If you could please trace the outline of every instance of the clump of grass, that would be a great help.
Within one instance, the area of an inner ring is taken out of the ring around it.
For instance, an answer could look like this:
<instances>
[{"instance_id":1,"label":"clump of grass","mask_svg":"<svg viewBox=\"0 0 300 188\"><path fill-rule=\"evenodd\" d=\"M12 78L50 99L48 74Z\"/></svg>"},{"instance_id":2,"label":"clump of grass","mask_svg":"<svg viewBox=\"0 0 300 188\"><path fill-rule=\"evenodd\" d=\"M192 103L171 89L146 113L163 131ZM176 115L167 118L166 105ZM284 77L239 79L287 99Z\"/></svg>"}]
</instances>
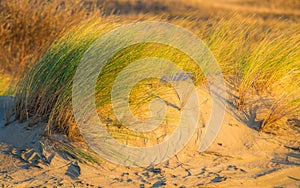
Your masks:
<instances>
[{"instance_id":1,"label":"clump of grass","mask_svg":"<svg viewBox=\"0 0 300 188\"><path fill-rule=\"evenodd\" d=\"M70 130L72 130L72 126L65 126L71 124L71 117L72 115L70 106L72 85L72 80L78 63L85 52L94 41L102 34L115 26L109 22L112 21L108 19L100 24L97 22L87 22L87 23L69 30L64 36L54 42L44 56L37 60L35 65L21 80L17 88L17 108L16 117L22 121L23 121L29 118L40 118L40 117L48 119L56 118L55 122L56 124L55 129L60 132L63 132L71 136Z\"/></svg>"},{"instance_id":2,"label":"clump of grass","mask_svg":"<svg viewBox=\"0 0 300 188\"><path fill-rule=\"evenodd\" d=\"M274 38L267 36L263 39L257 47L251 50L251 53L247 56L247 61L244 66L242 78L239 91L240 100L239 104L243 105L243 96L250 90L248 89L254 88L258 92L262 93L267 91L271 92L272 86L279 83L280 81L284 79L287 85L295 76L297 79L299 68L299 54L300 50L299 39L299 33L294 34L289 32L287 33L283 32Z\"/></svg>"},{"instance_id":3,"label":"clump of grass","mask_svg":"<svg viewBox=\"0 0 300 188\"><path fill-rule=\"evenodd\" d=\"M267 95L273 100L272 104L267 106L263 103L258 105L265 109L262 115L262 128L271 127L285 118L292 117L299 113L299 48L299 34L293 27L287 28L287 32L281 31L277 32L273 31L262 32L256 28L256 22L251 22L251 18L244 25L242 19L238 23L234 19L222 20L211 25L207 22L198 33L206 31L199 35L205 40L222 67L224 76L233 84L236 95L235 103L240 111L247 105L251 106L251 97L255 95ZM102 35L121 24L109 18L85 23L71 29L59 39L54 42L44 56L37 60L35 65L19 83L17 90L16 117L22 121L31 118L37 118L48 119L48 131L56 131L66 134L69 138L81 139L80 134L76 126L72 112L72 89L73 79L77 66L86 50L90 47L92 43ZM131 140L144 139L148 136L125 130L119 130L122 126L113 115L112 107L110 102L110 95L112 84L119 72L131 62L135 60L147 57L162 57L175 62L184 70L194 72L195 84L203 84L205 80L202 73L188 57L170 47L149 43L131 46L123 50L109 60L99 76L96 88L96 100L98 113L110 128L110 133L117 138L123 138L126 143ZM143 95L146 87L142 86L131 94L138 101L134 103L136 112L161 92ZM169 87L166 85L159 85L158 87ZM193 25L192 30L198 29ZM287 87L280 87L283 83ZM185 22L185 26L190 26ZM145 80L146 85L149 80Z\"/></svg>"},{"instance_id":4,"label":"clump of grass","mask_svg":"<svg viewBox=\"0 0 300 188\"><path fill-rule=\"evenodd\" d=\"M243 23L240 21L231 21L225 20L208 30L205 39L213 53L215 55L223 69L223 73L232 87L230 92L234 96L232 101L236 106L238 110L243 110L251 107L255 98L260 97L268 97L272 103L261 100L254 105L259 106L261 113L259 116L263 118L258 121L262 122L261 128L264 129L282 123L287 117L296 117L300 109L300 94L299 80L300 76L299 72L300 68L300 32L292 25L284 29L272 28L265 30L260 30L257 26L258 23L249 19Z\"/></svg>"},{"instance_id":5,"label":"clump of grass","mask_svg":"<svg viewBox=\"0 0 300 188\"><path fill-rule=\"evenodd\" d=\"M300 112L300 97L299 93L300 91L300 87L299 82L300 74L299 70L293 70L287 75L276 83L273 87L274 94L272 103L267 110L264 118L261 125L261 130L271 132L274 127L279 127L284 124L286 124L289 119L299 118ZM298 67L299 68L300 64Z\"/></svg>"},{"instance_id":6,"label":"clump of grass","mask_svg":"<svg viewBox=\"0 0 300 188\"><path fill-rule=\"evenodd\" d=\"M273 100L271 107L267 111L263 119L262 128L273 126L274 124L279 123L283 119L287 117L292 117L296 115L300 108L300 103L299 101L300 97L299 93L300 89L299 84L300 72L300 32L295 32L294 28L289 28L289 30L283 31L275 36L266 36L256 48L252 49L244 66L239 89L239 97L238 102L239 108L243 108L247 95L252 92L252 93L260 95L269 95ZM261 106L264 106L262 102Z\"/></svg>"},{"instance_id":7,"label":"clump of grass","mask_svg":"<svg viewBox=\"0 0 300 188\"><path fill-rule=\"evenodd\" d=\"M76 125L72 112L72 87L73 79L77 66L86 50L90 47L93 42L106 32L120 25L112 19L98 20L98 21L93 20L73 28L54 43L45 54L19 83L17 94L17 110L16 117L22 121L29 118L33 119L37 118L48 119L49 131L57 131L66 134L70 138L75 139L80 139L80 134L77 129ZM122 137L124 142L133 141L138 138L144 140L146 136L126 130L117 131L114 127L120 124L114 116L110 100L112 84L120 71L130 63L136 60L147 57L159 57L168 59L175 62L180 67L188 72L194 72L193 77L196 83L200 84L204 79L202 73L192 60L183 53L171 47L150 43L130 46L122 50L110 59L109 63L105 66L99 76L96 88L96 105L103 121L110 120L107 124L111 128L110 132L116 137L120 138L120 134L127 135ZM147 103L159 95L166 94L166 90L162 91L159 90L163 88L171 90L169 86L162 84L158 84L160 88L148 95L144 95L142 87L136 90L132 95L136 101L133 110L138 113L143 105ZM146 79L143 84L149 85Z\"/></svg>"}]
</instances>

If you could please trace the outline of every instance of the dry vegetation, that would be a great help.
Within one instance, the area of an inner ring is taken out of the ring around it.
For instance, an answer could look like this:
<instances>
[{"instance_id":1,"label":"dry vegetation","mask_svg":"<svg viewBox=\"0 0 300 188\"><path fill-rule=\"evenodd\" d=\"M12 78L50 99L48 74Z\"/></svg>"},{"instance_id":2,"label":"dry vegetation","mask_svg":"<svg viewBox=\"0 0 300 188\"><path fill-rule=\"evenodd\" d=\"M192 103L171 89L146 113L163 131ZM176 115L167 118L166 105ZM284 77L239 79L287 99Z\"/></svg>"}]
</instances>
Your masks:
<instances>
[{"instance_id":1,"label":"dry vegetation","mask_svg":"<svg viewBox=\"0 0 300 188\"><path fill-rule=\"evenodd\" d=\"M1 39L0 44L0 62L1 60L0 68L0 72L4 72L15 75L19 75L24 68L34 62L38 56L43 54L43 49L46 49L64 28L68 28L69 26L77 23L89 17L96 16L101 16L101 13L100 9L96 9L92 6L84 5L84 1L60 0L43 1L29 0L0 0L0 19L1 23L0 32Z\"/></svg>"},{"instance_id":2,"label":"dry vegetation","mask_svg":"<svg viewBox=\"0 0 300 188\"><path fill-rule=\"evenodd\" d=\"M120 24L134 20L157 20L171 22L188 28L204 40L218 60L230 89L230 103L240 111L246 114L258 106L259 110L258 121L261 121L261 130L270 130L285 124L288 119L299 118L300 102L300 34L298 22L300 19L299 0L285 1L281 0L271 1L267 0L261 1L256 0L242 1L225 0L211 1L191 0L187 2L183 1L139 1L135 0L101 1L74 1L52 0L45 3L29 0L15 1L1 0L0 5L1 34L0 71L19 75L21 70L27 66L31 67L33 62L37 63L30 70L25 73L17 87L17 106L16 117L22 121L27 119L36 120L47 120L50 128L66 134L71 138L78 138L79 134L71 112L71 90L72 80L76 67L85 51L99 36ZM98 79L110 86L112 80L128 59L132 60L144 56L128 57L125 53L110 62L112 66L106 66L106 74ZM146 54L152 46L136 46L126 50L130 51L139 50L139 54L172 57L172 50L153 50L151 54ZM98 102L99 114L103 114L101 109L110 109L109 104L103 103L110 94L109 87L104 88L98 83ZM114 126L118 124L110 114L104 114L103 119L111 118ZM59 34L64 29L68 30L63 35ZM183 56L180 63L187 62ZM196 71L195 75L201 77L201 73ZM149 101L149 98L142 98L141 101ZM198 79L199 83L205 83L203 79ZM193 69L189 63L186 69ZM85 22L78 24L83 20L89 20ZM142 138L143 135L134 135ZM103 11L99 10L104 7Z\"/></svg>"}]
</instances>

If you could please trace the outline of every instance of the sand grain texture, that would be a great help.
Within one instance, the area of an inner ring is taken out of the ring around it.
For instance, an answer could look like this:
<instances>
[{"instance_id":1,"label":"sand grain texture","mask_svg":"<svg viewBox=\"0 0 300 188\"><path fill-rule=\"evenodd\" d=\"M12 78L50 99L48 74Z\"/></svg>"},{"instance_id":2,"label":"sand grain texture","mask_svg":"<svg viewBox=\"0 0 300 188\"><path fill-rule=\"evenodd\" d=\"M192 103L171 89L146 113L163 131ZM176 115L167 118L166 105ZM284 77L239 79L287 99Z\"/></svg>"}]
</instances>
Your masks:
<instances>
[{"instance_id":1,"label":"sand grain texture","mask_svg":"<svg viewBox=\"0 0 300 188\"><path fill-rule=\"evenodd\" d=\"M174 187L178 186L193 187L199 186L218 187L300 187L300 152L296 149L300 144L298 131L293 129L285 130L285 134L275 136L270 134L262 133L237 121L230 113L226 114L225 122L218 137L210 148L202 153L198 153L196 143L199 138L195 135L190 144L175 157L161 164L147 168L128 168L105 162L99 166L87 165L66 157L56 149L50 141L42 136L44 126L40 124L29 127L27 122L23 123L13 122L4 127L5 108L3 104L10 99L6 97L0 97L1 104L0 151L0 184L8 187L13 186L25 187L34 186L59 186L63 187L76 186L90 187L94 186L109 187ZM204 126L208 115L202 113ZM203 108L210 103L202 103Z\"/></svg>"}]
</instances>

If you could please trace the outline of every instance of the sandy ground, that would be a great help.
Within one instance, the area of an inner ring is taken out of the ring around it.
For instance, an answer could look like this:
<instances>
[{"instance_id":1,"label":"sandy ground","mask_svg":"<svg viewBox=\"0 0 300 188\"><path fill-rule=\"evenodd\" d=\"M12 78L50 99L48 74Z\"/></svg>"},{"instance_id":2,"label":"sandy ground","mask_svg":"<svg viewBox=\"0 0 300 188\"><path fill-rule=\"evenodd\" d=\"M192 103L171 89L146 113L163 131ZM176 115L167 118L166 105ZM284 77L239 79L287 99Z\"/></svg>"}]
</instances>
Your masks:
<instances>
[{"instance_id":1,"label":"sandy ground","mask_svg":"<svg viewBox=\"0 0 300 188\"><path fill-rule=\"evenodd\" d=\"M41 135L44 129L44 125L40 124L30 127L27 122L23 123L13 122L4 127L5 110L4 105L10 98L0 97L0 184L5 187L41 187L45 186L50 187L56 186L67 187L178 187L282 187L300 187L300 147L299 130L287 128L276 135L258 132L255 128L237 120L232 113L227 113L222 129L212 146L206 151L202 153L196 152L199 142L196 135L185 149L169 160L161 164L147 168L131 168L115 165L104 161L100 166L83 164L71 158L64 155L55 148L53 143ZM205 129L205 117L202 123ZM208 116L204 112L203 117Z\"/></svg>"}]
</instances>

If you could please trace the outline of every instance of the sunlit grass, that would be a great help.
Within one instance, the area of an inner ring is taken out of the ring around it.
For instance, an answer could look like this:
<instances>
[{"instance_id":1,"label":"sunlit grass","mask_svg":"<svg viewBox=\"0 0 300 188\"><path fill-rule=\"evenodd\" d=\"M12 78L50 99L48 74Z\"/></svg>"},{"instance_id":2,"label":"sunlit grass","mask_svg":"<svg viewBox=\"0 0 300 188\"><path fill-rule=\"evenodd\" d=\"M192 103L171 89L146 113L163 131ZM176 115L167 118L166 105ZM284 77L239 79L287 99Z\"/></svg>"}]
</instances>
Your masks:
<instances>
[{"instance_id":1,"label":"sunlit grass","mask_svg":"<svg viewBox=\"0 0 300 188\"><path fill-rule=\"evenodd\" d=\"M0 76L0 95L5 95L10 94L10 90L11 78L7 75L3 75L5 74L1 75Z\"/></svg>"},{"instance_id":2,"label":"sunlit grass","mask_svg":"<svg viewBox=\"0 0 300 188\"><path fill-rule=\"evenodd\" d=\"M300 102L300 34L298 23L293 20L298 11L294 7L293 1L286 1L278 0L273 6L277 9L283 10L282 1L289 10L289 14L284 14L287 19L278 19L278 13L273 15L271 11L259 11L268 6L268 1L260 1L256 0L244 2L237 1L232 4L246 6L248 13L253 10L258 15L248 16L242 10L238 10L236 14L228 14L228 6L212 6L213 3L194 0L188 2L182 1L175 3L168 1L157 3L155 8L149 1L143 4L150 10L149 14L142 15L130 12L126 15L110 18L100 17L102 11L83 9L82 0L78 5L66 0L65 8L61 7L61 0L56 0L45 3L31 4L35 1L25 0L22 5L14 1L5 0L0 2L7 11L1 11L0 18L3 23L3 28L0 32L1 36L1 49L0 54L1 68L8 72L18 71L31 64L18 84L17 89L16 118L22 121L29 119L47 120L48 124L48 130L50 134L54 131L65 134L73 141L83 141L74 119L72 109L72 87L74 74L78 64L86 50L103 34L127 22L126 20L150 20L165 21L183 26L199 36L208 46L216 58L223 71L224 76L228 83L229 103L233 104L239 111L245 111L255 105L260 108L257 121L261 122L261 131L268 131L285 124L288 118L299 118ZM99 76L96 91L96 100L98 113L110 134L120 142L125 144L139 146L155 144L168 138L161 134L165 132L173 133L175 126L165 126L178 123L179 111L173 108L168 108L166 122L158 129L149 135L129 130L117 120L114 114L110 100L111 88L116 77L121 70L135 60L147 57L162 57L174 62L185 71L193 74L193 80L196 85L207 84L202 72L187 55L171 47L151 43L131 46L124 49L114 56L104 68ZM140 119L147 119L149 115L149 102L156 97L167 98L171 95L174 104L179 103L173 88L155 79L139 82L130 94L131 111ZM100 162L86 151L74 150L74 146L62 145L61 149L73 156L85 161ZM6 76L0 75L0 95L7 92L9 81ZM83 22L81 21L94 16L99 18ZM128 1L130 5L134 6L135 1ZM257 98L263 98L261 100L253 102ZM163 139L155 140L162 135ZM190 5L194 7L186 11ZM46 13L41 17L40 12ZM113 4L118 1L109 1ZM163 14L157 16L157 12ZM60 34L62 29L66 30Z\"/></svg>"},{"instance_id":3,"label":"sunlit grass","mask_svg":"<svg viewBox=\"0 0 300 188\"><path fill-rule=\"evenodd\" d=\"M292 25L284 29L272 28L263 32L257 28L257 22L251 21L251 16L245 23L241 20L224 20L207 30L203 37L216 57L223 70L224 75L232 86L230 93L234 94L233 102L239 110L243 111L255 105L262 109L260 115L261 119L257 120L263 122L261 128L284 123L288 117L297 117L299 114L300 105L299 101L300 97L300 89L299 85L300 71L300 33L295 26ZM266 96L272 99L270 103L264 100L253 102L255 98L260 97L262 98Z\"/></svg>"},{"instance_id":4,"label":"sunlit grass","mask_svg":"<svg viewBox=\"0 0 300 188\"><path fill-rule=\"evenodd\" d=\"M48 119L49 130L54 130L65 133L71 138L79 139L80 135L77 130L72 113L72 89L73 77L77 67L84 53L99 36L117 26L117 23L112 24L113 20L99 20L101 21L89 22L72 29L54 43L47 52L21 81L18 86L17 99L17 118L22 121L28 118L37 118ZM100 74L96 88L96 105L103 121L107 123L111 128L110 133L116 137L120 138L127 142L131 140L134 141L139 138L142 140L151 138L151 136L129 131L125 129L117 132L114 127L123 127L118 120L114 117L110 101L112 84L119 72L126 66L133 61L147 57L159 57L168 59L175 62L179 67L188 72L192 72L195 82L199 84L205 80L202 73L192 60L183 53L168 46L159 45L151 44L145 44L130 46L124 49L111 59ZM135 89L133 93L134 99L133 108L135 113L144 113L139 111L144 104L148 103L153 99L160 95L167 95L173 88L161 83L158 89L147 96L144 89ZM168 119L174 119L169 112ZM143 85L150 85L145 80ZM177 114L173 112L172 116L177 117ZM157 130L158 135L163 130ZM169 125L168 129L175 129ZM109 118L109 122L105 121Z\"/></svg>"},{"instance_id":5,"label":"sunlit grass","mask_svg":"<svg viewBox=\"0 0 300 188\"><path fill-rule=\"evenodd\" d=\"M296 116L299 112L299 46L299 33L292 27L282 31L262 32L257 30L255 22L248 24L249 20L243 25L243 20L235 21L233 17L229 20L221 20L213 25L202 26L200 31L192 28L205 41L216 57L223 70L224 76L234 87L232 94L236 94L234 102L239 110L251 107L252 97L268 95L272 100L272 104L266 104L262 101L259 105L264 110L261 116L262 128L281 123L285 119ZM65 133L71 138L80 138L72 112L71 102L72 98L72 80L77 66L84 53L88 48L99 36L121 24L112 20L104 19L96 22L88 22L73 28L53 44L48 51L19 83L17 95L17 118L23 120L30 118L45 118L49 120L49 130L54 130ZM124 49L111 59L109 63L103 68L103 72L99 76L99 81L96 88L96 100L98 111L104 123L107 119L107 125L122 127L113 114L110 98L111 87L115 78L122 69L135 60L147 57L162 57L173 61L187 72L194 72L194 80L196 84L204 84L205 80L202 73L187 56L169 47L150 43L132 46ZM146 88L141 85L140 89L135 89L133 94L135 100L133 110L137 114L148 114L141 111L142 107L157 96L165 93L153 93L149 95L144 95ZM144 139L149 137L133 132L129 132L125 129L121 133L112 128L110 133L116 137L122 138L127 142L136 138ZM171 91L168 87L161 84L160 88L164 87ZM182 22L188 27L187 22ZM170 113L174 116L174 112Z\"/></svg>"}]
</instances>

